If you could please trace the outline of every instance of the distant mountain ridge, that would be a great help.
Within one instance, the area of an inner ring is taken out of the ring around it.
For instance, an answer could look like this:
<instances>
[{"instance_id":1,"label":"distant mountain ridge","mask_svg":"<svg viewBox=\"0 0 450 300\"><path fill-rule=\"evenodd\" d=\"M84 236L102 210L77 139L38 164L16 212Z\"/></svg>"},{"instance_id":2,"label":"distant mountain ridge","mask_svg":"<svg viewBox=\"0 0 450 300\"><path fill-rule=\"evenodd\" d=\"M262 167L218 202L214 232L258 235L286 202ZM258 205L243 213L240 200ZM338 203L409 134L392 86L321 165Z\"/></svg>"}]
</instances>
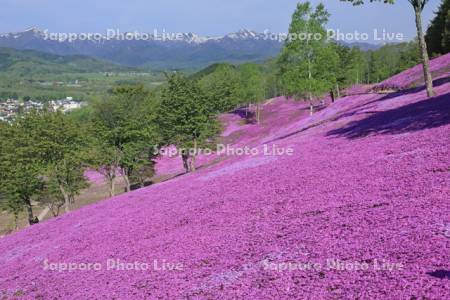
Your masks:
<instances>
[{"instance_id":1,"label":"distant mountain ridge","mask_svg":"<svg viewBox=\"0 0 450 300\"><path fill-rule=\"evenodd\" d=\"M221 37L203 37L193 33L173 34L164 32L150 33L140 33L137 37L135 33L118 33L132 37L130 40L125 39L109 38L105 35L92 35L90 39L81 39L82 35L77 39L65 39L60 35L35 28L31 28L23 32L0 34L0 46L22 50L29 49L60 55L84 55L124 65L155 70L170 69L199 69L215 63L223 62L238 63L251 61L258 62L274 57L279 53L283 45L283 40L270 38L269 33L260 33L245 29ZM357 45L363 50L376 49L376 45L361 43Z\"/></svg>"}]
</instances>

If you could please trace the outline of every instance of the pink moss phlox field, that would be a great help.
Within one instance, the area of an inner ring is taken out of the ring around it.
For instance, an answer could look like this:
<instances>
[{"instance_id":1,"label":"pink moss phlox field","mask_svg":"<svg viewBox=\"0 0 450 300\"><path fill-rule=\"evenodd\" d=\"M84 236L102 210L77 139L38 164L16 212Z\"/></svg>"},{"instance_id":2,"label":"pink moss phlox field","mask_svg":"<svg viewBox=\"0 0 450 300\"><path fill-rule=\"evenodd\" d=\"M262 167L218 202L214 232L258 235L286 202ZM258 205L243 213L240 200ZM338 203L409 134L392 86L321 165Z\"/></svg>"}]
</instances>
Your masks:
<instances>
[{"instance_id":1,"label":"pink moss phlox field","mask_svg":"<svg viewBox=\"0 0 450 300\"><path fill-rule=\"evenodd\" d=\"M398 74L386 80L375 86L375 89L381 90L388 89L394 89L398 90L410 88L413 84L417 83L423 86L423 68L421 63L419 65ZM430 71L434 74L434 78L442 76L446 77L450 75L450 53L439 57L435 59L430 61Z\"/></svg>"},{"instance_id":2,"label":"pink moss phlox field","mask_svg":"<svg viewBox=\"0 0 450 300\"><path fill-rule=\"evenodd\" d=\"M235 145L249 145L261 149L266 144L293 148L293 156L268 156L261 153L251 156L233 156L189 174L109 199L33 226L0 239L0 298L45 299L450 299L450 82L443 81L435 88L437 96L428 100L423 88L394 94L356 93L321 108L310 118L305 104L280 97L267 102L263 109L263 123L240 128L236 116L223 115L229 126L223 138ZM109 259L119 259L126 262L166 262L183 264L180 270L107 270L104 263ZM52 271L44 269L44 262L100 263L104 267L99 270Z\"/></svg>"}]
</instances>

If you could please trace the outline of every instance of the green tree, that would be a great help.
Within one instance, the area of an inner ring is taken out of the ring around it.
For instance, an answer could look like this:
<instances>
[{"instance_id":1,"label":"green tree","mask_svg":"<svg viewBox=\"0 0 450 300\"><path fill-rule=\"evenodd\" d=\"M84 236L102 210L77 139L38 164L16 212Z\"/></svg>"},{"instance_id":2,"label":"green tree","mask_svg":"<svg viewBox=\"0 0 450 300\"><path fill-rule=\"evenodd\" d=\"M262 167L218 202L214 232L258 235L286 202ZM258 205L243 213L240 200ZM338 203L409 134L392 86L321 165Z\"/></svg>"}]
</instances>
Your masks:
<instances>
[{"instance_id":1,"label":"green tree","mask_svg":"<svg viewBox=\"0 0 450 300\"><path fill-rule=\"evenodd\" d=\"M218 123L212 110L207 98L197 82L188 79L184 76L177 73L167 75L168 83L162 93L160 107L158 113L158 120L164 140L164 145L175 145L182 153L183 162L186 172L195 171L195 158L198 151L199 147L207 147L209 142L213 139L218 132Z\"/></svg>"},{"instance_id":2,"label":"green tree","mask_svg":"<svg viewBox=\"0 0 450 300\"><path fill-rule=\"evenodd\" d=\"M327 40L325 26L329 18L329 14L326 10L323 4L319 4L314 10L309 2L297 4L297 9L293 15L289 30L290 37L286 42L278 62L279 63L282 83L287 93L296 98L307 98L310 105L310 113L313 114L313 103L314 97L320 96L329 91L335 86L336 80L336 74L339 58L334 47Z\"/></svg>"},{"instance_id":3,"label":"green tree","mask_svg":"<svg viewBox=\"0 0 450 300\"><path fill-rule=\"evenodd\" d=\"M154 100L149 93L142 85L130 86L127 85L114 88L111 96L94 103L92 115L93 133L95 137L95 145L92 157L92 164L97 170L103 174L109 183L111 196L115 196L115 187L116 177L118 173L122 174L126 182L126 190L131 191L133 173L142 168L147 164L152 164L152 160L155 156L152 150L159 145L159 136L157 127L155 123L155 116L156 108Z\"/></svg>"},{"instance_id":4,"label":"green tree","mask_svg":"<svg viewBox=\"0 0 450 300\"><path fill-rule=\"evenodd\" d=\"M369 51L367 55L368 67L368 83L376 83L386 79L393 75L412 67L420 63L420 58L417 49L417 41L413 41L408 43L388 44L374 51Z\"/></svg>"},{"instance_id":5,"label":"green tree","mask_svg":"<svg viewBox=\"0 0 450 300\"><path fill-rule=\"evenodd\" d=\"M283 95L283 89L280 80L278 72L277 59L270 59L262 65L265 84L265 94L268 99L276 97Z\"/></svg>"},{"instance_id":6,"label":"green tree","mask_svg":"<svg viewBox=\"0 0 450 300\"><path fill-rule=\"evenodd\" d=\"M43 174L47 185L55 185L64 200L65 211L69 212L77 194L84 188L88 186L87 182L84 176L84 172L87 166L87 158L86 153L89 146L83 126L69 118L61 112L53 112L41 111L36 116L36 126L33 131L35 141L34 146L39 151L38 156L44 168Z\"/></svg>"},{"instance_id":7,"label":"green tree","mask_svg":"<svg viewBox=\"0 0 450 300\"><path fill-rule=\"evenodd\" d=\"M427 41L429 55L435 56L445 54L450 52L450 0L443 0L437 12L435 18L431 22L426 34L426 43Z\"/></svg>"},{"instance_id":8,"label":"green tree","mask_svg":"<svg viewBox=\"0 0 450 300\"><path fill-rule=\"evenodd\" d=\"M65 205L66 201L60 190L58 182L53 178L48 177L45 181L45 184L38 194L36 198L39 203L44 206L48 207L53 216L55 217L59 216L61 208Z\"/></svg>"},{"instance_id":9,"label":"green tree","mask_svg":"<svg viewBox=\"0 0 450 300\"><path fill-rule=\"evenodd\" d=\"M334 46L339 57L338 72L336 72L336 94L339 99L340 95L340 90L345 87L353 85L362 83L367 66L366 65L366 60L363 52L359 48L355 47L351 48L334 42Z\"/></svg>"},{"instance_id":10,"label":"green tree","mask_svg":"<svg viewBox=\"0 0 450 300\"><path fill-rule=\"evenodd\" d=\"M217 65L216 69L211 73L203 77L199 82L200 86L204 91L212 111L219 113L226 112L236 108L241 102L239 91L240 85L240 81L239 72L237 71L235 66L227 64Z\"/></svg>"},{"instance_id":11,"label":"green tree","mask_svg":"<svg viewBox=\"0 0 450 300\"><path fill-rule=\"evenodd\" d=\"M18 118L15 122L10 125L2 125L0 132L0 193L3 204L10 212L14 214L16 221L20 212L25 209L27 214L27 218L30 225L36 223L36 218L33 213L32 202L42 189L44 185L43 170L43 166L39 158L39 150L35 145L35 137L33 133L39 121L39 117L37 112L32 112L22 118Z\"/></svg>"},{"instance_id":12,"label":"green tree","mask_svg":"<svg viewBox=\"0 0 450 300\"><path fill-rule=\"evenodd\" d=\"M248 63L240 66L241 80L241 97L247 104L247 111L250 104L256 104L256 113L255 111L256 122L259 123L261 114L261 103L265 98L265 79L262 74L260 66L252 63Z\"/></svg>"},{"instance_id":13,"label":"green tree","mask_svg":"<svg viewBox=\"0 0 450 300\"><path fill-rule=\"evenodd\" d=\"M417 50L418 46L418 40L414 40L412 41L404 44L403 48L400 49L398 62L397 64L397 68L394 72L394 73L389 76L399 73L416 65L420 63L420 56ZM399 46L402 45L401 43Z\"/></svg>"},{"instance_id":14,"label":"green tree","mask_svg":"<svg viewBox=\"0 0 450 300\"><path fill-rule=\"evenodd\" d=\"M412 6L414 10L417 34L420 53L423 66L423 70L427 93L428 97L432 97L434 95L433 86L433 82L429 66L429 57L427 49L427 45L424 34L421 14L424 8L429 0L407 0ZM342 1L351 2L355 5L359 5L364 4L365 0L339 0ZM385 3L390 4L394 4L396 0L368 0L371 2L383 1Z\"/></svg>"}]
</instances>

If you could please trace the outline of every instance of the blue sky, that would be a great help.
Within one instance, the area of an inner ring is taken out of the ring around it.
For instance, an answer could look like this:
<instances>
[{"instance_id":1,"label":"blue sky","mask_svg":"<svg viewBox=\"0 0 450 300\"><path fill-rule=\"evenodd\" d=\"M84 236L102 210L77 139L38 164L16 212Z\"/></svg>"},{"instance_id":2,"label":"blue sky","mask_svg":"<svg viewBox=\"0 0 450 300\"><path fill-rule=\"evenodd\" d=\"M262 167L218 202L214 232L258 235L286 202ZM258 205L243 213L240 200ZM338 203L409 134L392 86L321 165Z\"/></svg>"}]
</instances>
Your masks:
<instances>
[{"instance_id":1,"label":"blue sky","mask_svg":"<svg viewBox=\"0 0 450 300\"><path fill-rule=\"evenodd\" d=\"M126 0L0 0L0 33L19 31L31 27L37 27L41 29L47 29L51 32L104 32L109 28L117 28L123 31L141 31L150 32L156 29L161 32L164 28L167 32L192 32L204 35L221 35L245 28L262 32L267 29L273 32L286 32L293 12L298 1L290 0ZM379 30L385 29L389 32L402 33L409 39L415 37L414 15L410 4L405 0L397 0L397 4L391 6L380 3L367 5L362 7L355 7L337 0L325 0L325 5L332 15L328 27L346 32L372 32L375 28ZM430 0L428 6L424 12L424 23L428 24L441 0ZM319 0L312 0L313 3L319 3Z\"/></svg>"}]
</instances>

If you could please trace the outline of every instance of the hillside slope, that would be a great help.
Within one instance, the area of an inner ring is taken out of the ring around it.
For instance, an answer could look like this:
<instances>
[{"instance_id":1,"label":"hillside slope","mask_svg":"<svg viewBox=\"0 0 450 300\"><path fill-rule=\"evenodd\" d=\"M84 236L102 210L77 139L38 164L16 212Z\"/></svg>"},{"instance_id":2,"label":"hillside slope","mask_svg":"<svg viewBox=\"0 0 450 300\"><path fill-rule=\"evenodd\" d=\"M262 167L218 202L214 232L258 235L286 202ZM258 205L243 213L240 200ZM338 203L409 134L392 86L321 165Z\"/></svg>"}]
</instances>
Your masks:
<instances>
[{"instance_id":1,"label":"hillside slope","mask_svg":"<svg viewBox=\"0 0 450 300\"><path fill-rule=\"evenodd\" d=\"M233 145L249 145L258 149L258 154L222 158L215 164L190 174L110 199L26 229L0 240L0 295L28 299L315 299L445 299L450 297L450 149L450 73L435 81L437 97L428 100L422 87L391 94L369 93L367 87L354 88L355 94L328 105L310 118L303 104L283 99L273 99L264 105L264 122L260 125L241 125L238 115L223 115L227 127L223 135ZM44 269L46 263L99 263L99 270L56 271ZM107 269L107 259L150 264L149 270L127 270ZM292 150L294 155L263 155L264 144ZM289 262L291 270L283 270Z\"/></svg>"},{"instance_id":2,"label":"hillside slope","mask_svg":"<svg viewBox=\"0 0 450 300\"><path fill-rule=\"evenodd\" d=\"M4 72L11 75L55 74L97 72L106 72L133 71L135 69L96 59L80 55L66 56L62 56L40 52L32 50L18 50L7 48L0 48L0 72Z\"/></svg>"}]
</instances>

